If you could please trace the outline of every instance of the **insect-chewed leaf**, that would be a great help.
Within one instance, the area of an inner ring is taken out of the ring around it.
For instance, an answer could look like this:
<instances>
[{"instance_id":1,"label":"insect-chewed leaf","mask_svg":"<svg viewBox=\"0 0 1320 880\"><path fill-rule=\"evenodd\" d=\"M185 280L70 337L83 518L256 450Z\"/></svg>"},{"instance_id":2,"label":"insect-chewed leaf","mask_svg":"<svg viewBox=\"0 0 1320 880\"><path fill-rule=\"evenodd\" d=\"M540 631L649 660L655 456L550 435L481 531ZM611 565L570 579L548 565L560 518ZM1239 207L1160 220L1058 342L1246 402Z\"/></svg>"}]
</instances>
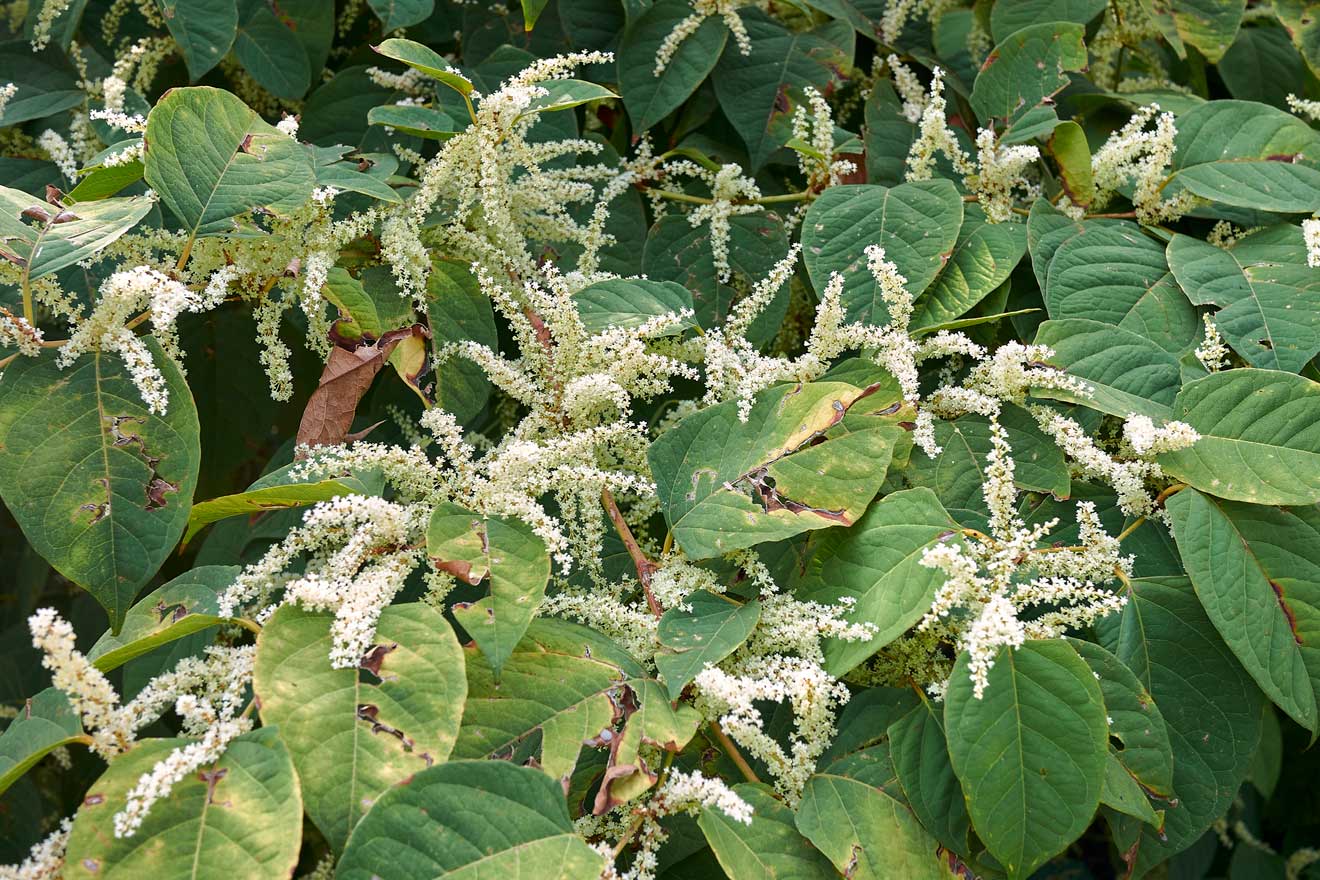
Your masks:
<instances>
[{"instance_id":1,"label":"insect-chewed leaf","mask_svg":"<svg viewBox=\"0 0 1320 880\"><path fill-rule=\"evenodd\" d=\"M1083 41L1084 29L1081 24L1059 21L1048 21L1023 28L1004 38L987 58L977 76L971 96L972 107L981 118L1004 117L1016 120L1068 85L1067 71L1081 70L1087 63L1087 54Z\"/></svg>"},{"instance_id":2,"label":"insect-chewed leaf","mask_svg":"<svg viewBox=\"0 0 1320 880\"><path fill-rule=\"evenodd\" d=\"M658 669L664 677L671 698L678 699L685 686L707 665L717 663L741 646L754 630L760 615L760 602L753 600L740 604L732 599L704 591L697 591L686 598L687 609L672 608L665 612L659 623L657 635L660 642L668 651L656 654L655 661Z\"/></svg>"},{"instance_id":3,"label":"insect-chewed leaf","mask_svg":"<svg viewBox=\"0 0 1320 880\"><path fill-rule=\"evenodd\" d=\"M260 729L233 740L217 762L185 777L174 785L169 795L155 802L134 835L122 838L115 834L113 816L124 808L128 792L162 759L190 742L185 739L151 739L118 758L91 788L77 813L69 839L63 876L72 880L123 880L154 876L218 880L229 877L274 877L291 875L297 864L302 835L302 804L298 779L288 750L273 729Z\"/></svg>"},{"instance_id":4,"label":"insect-chewed leaf","mask_svg":"<svg viewBox=\"0 0 1320 880\"><path fill-rule=\"evenodd\" d=\"M67 369L59 369L54 351L19 360L6 369L0 388L0 494L34 548L61 573L93 594L110 615L112 628L118 630L136 593L165 561L186 525L200 466L200 430L194 400L177 366L151 339L147 343L169 391L168 410L163 416L148 411L124 361L116 355L91 351Z\"/></svg>"},{"instance_id":5,"label":"insect-chewed leaf","mask_svg":"<svg viewBox=\"0 0 1320 880\"><path fill-rule=\"evenodd\" d=\"M896 446L908 439L906 430L890 422L815 442L843 419L849 407L866 396L867 390L839 382L818 382L795 386L783 384L760 394L745 423L739 420L737 401L712 406L687 417L655 441L648 452L662 507L677 542L691 558L702 559L811 530L856 523L883 481Z\"/></svg>"},{"instance_id":6,"label":"insect-chewed leaf","mask_svg":"<svg viewBox=\"0 0 1320 880\"><path fill-rule=\"evenodd\" d=\"M112 244L144 218L152 208L151 199L142 196L108 199L77 204L69 208L45 203L21 191L0 186L0 255L19 266L24 276L30 281L60 270L90 257ZM25 222L25 217L32 217L35 222Z\"/></svg>"},{"instance_id":7,"label":"insect-chewed leaf","mask_svg":"<svg viewBox=\"0 0 1320 880\"><path fill-rule=\"evenodd\" d=\"M439 613L420 603L387 607L379 618L374 646L354 669L334 669L330 664L332 614L285 606L273 615L258 638L254 683L263 722L277 727L302 780L305 811L336 851L341 850L351 831L377 798L393 784L446 759L455 744L467 691L463 653L450 626Z\"/></svg>"}]
</instances>

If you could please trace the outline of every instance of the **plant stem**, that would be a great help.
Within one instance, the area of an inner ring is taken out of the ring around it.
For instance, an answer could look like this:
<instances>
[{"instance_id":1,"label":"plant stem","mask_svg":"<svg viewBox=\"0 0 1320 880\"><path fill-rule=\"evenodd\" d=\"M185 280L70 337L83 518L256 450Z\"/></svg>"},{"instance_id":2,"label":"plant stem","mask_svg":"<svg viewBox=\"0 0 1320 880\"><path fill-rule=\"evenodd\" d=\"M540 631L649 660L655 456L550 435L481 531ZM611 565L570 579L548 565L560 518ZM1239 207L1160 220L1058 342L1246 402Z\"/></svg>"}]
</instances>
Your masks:
<instances>
[{"instance_id":1,"label":"plant stem","mask_svg":"<svg viewBox=\"0 0 1320 880\"><path fill-rule=\"evenodd\" d=\"M655 598L650 587L652 575L657 568L656 564L647 558L625 520L610 490L606 487L602 489L602 500L610 519L624 544L634 564L651 613L658 618L663 614L663 609Z\"/></svg>"},{"instance_id":2,"label":"plant stem","mask_svg":"<svg viewBox=\"0 0 1320 880\"><path fill-rule=\"evenodd\" d=\"M728 756L741 772L746 781L759 784L761 781L753 769L740 752L736 745L722 729L717 721L711 721L709 725L716 739Z\"/></svg>"}]
</instances>

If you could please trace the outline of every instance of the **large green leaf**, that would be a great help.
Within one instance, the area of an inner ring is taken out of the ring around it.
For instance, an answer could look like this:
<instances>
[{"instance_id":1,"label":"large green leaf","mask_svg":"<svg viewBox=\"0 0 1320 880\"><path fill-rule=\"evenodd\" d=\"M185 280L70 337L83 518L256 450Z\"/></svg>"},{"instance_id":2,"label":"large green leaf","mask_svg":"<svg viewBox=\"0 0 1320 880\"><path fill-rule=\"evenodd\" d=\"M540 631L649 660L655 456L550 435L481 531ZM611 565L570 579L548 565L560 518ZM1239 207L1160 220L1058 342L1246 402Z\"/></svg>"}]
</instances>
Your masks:
<instances>
[{"instance_id":1,"label":"large green leaf","mask_svg":"<svg viewBox=\"0 0 1320 880\"><path fill-rule=\"evenodd\" d=\"M975 528L986 528L989 512L985 504L982 486L985 477L986 459L993 446L988 419L975 414L968 414L957 419L936 421L935 438L942 449L932 460L923 453L913 455L905 474L913 485L933 490L943 506L962 525ZM1040 430L1033 416L1023 408L1008 403L1001 410L999 422L1007 434L1016 462L1014 481L1019 488L1063 498L1069 496L1071 482L1066 462L1059 447Z\"/></svg>"},{"instance_id":2,"label":"large green leaf","mask_svg":"<svg viewBox=\"0 0 1320 880\"><path fill-rule=\"evenodd\" d=\"M382 612L376 630L375 644L355 669L334 669L330 664L332 614L284 606L269 619L258 640L253 682L264 724L278 725L280 738L287 744L302 783L306 812L335 850L341 850L351 831L375 799L395 783L446 759L454 746L467 689L462 651L452 630L440 614L423 604L389 606Z\"/></svg>"},{"instance_id":3,"label":"large green leaf","mask_svg":"<svg viewBox=\"0 0 1320 880\"><path fill-rule=\"evenodd\" d=\"M239 19L235 0L159 0L166 26L181 51L191 79L195 81L214 68L229 51L235 40Z\"/></svg>"},{"instance_id":4,"label":"large green leaf","mask_svg":"<svg viewBox=\"0 0 1320 880\"><path fill-rule=\"evenodd\" d=\"M299 144L262 120L255 112L231 93L209 87L171 89L153 108L147 119L145 165L145 181L158 193L163 203L181 220L189 236L219 234L232 229L232 218L259 206L280 213L288 213L307 202L316 179L311 158Z\"/></svg>"},{"instance_id":5,"label":"large green leaf","mask_svg":"<svg viewBox=\"0 0 1320 880\"><path fill-rule=\"evenodd\" d=\"M149 338L147 343L165 379L169 397L167 414L157 415L147 409L124 361L116 355L91 351L66 370L58 367L53 350L34 358L21 358L7 368L0 386L0 494L34 548L66 577L88 590L108 611L113 629L118 630L135 595L165 561L186 525L200 466L200 430L194 401L177 366Z\"/></svg>"},{"instance_id":6,"label":"large green leaf","mask_svg":"<svg viewBox=\"0 0 1320 880\"><path fill-rule=\"evenodd\" d=\"M832 21L812 30L791 30L758 10L750 10L742 16L753 46L749 55L734 50L723 54L712 80L722 109L749 150L751 170L759 169L771 155L792 137L792 104L804 101L803 90L809 87L828 95L831 85L853 56L854 31L844 22Z\"/></svg>"},{"instance_id":7,"label":"large green leaf","mask_svg":"<svg viewBox=\"0 0 1320 880\"><path fill-rule=\"evenodd\" d=\"M1320 134L1295 115L1265 104L1238 100L1214 100L1200 105L1178 116L1173 168L1178 169L1224 160L1265 159L1272 157L1290 157L1298 153L1310 153L1320 141Z\"/></svg>"},{"instance_id":8,"label":"large green leaf","mask_svg":"<svg viewBox=\"0 0 1320 880\"><path fill-rule=\"evenodd\" d=\"M988 224L979 209L968 208L954 250L939 274L916 302L911 327L916 328L930 327L962 317L1005 281L1021 259L1027 248L1026 225L1015 223Z\"/></svg>"},{"instance_id":9,"label":"large green leaf","mask_svg":"<svg viewBox=\"0 0 1320 880\"><path fill-rule=\"evenodd\" d=\"M829 860L806 840L796 827L794 812L777 799L769 786L745 783L733 787L735 793L753 808L750 825L731 819L717 808L703 809L697 823L729 880L833 880L838 876Z\"/></svg>"},{"instance_id":10,"label":"large green leaf","mask_svg":"<svg viewBox=\"0 0 1320 880\"><path fill-rule=\"evenodd\" d=\"M1187 235L1175 235L1168 245L1168 261L1179 283L1197 304L1213 304L1221 308L1214 318L1217 327L1235 351L1254 366L1298 372L1320 351L1320 280L1312 269L1303 265L1257 264L1253 261L1241 262L1237 251L1222 249Z\"/></svg>"},{"instance_id":11,"label":"large green leaf","mask_svg":"<svg viewBox=\"0 0 1320 880\"><path fill-rule=\"evenodd\" d=\"M1268 697L1300 724L1313 732L1317 725L1316 691L1303 658L1301 633L1296 629L1295 615L1281 586L1276 586L1276 578L1289 571L1291 559L1267 543L1267 557L1261 558L1251 540L1258 536L1272 542L1282 536L1269 534L1269 516L1256 517L1256 506L1216 500L1193 489L1179 493L1165 502L1178 548L1200 602L1221 636Z\"/></svg>"},{"instance_id":12,"label":"large green leaf","mask_svg":"<svg viewBox=\"0 0 1320 880\"><path fill-rule=\"evenodd\" d=\"M1080 395L1061 389L1037 389L1040 396L1078 403L1121 418L1133 413L1168 419L1181 384L1181 370L1174 356L1145 337L1109 324L1077 318L1045 321L1038 329L1034 343L1051 347L1055 353L1050 363L1085 381L1092 390L1091 396Z\"/></svg>"},{"instance_id":13,"label":"large green leaf","mask_svg":"<svg viewBox=\"0 0 1320 880\"><path fill-rule=\"evenodd\" d=\"M816 774L810 778L803 792L796 819L797 829L826 855L840 873L854 880L944 880L951 875L941 861L936 841L927 833L907 807L879 789L858 780L827 774Z\"/></svg>"},{"instance_id":14,"label":"large green leaf","mask_svg":"<svg viewBox=\"0 0 1320 880\"><path fill-rule=\"evenodd\" d=\"M368 4L382 23L382 30L387 33L421 23L430 17L434 10L434 0L368 0Z\"/></svg>"},{"instance_id":15,"label":"large green leaf","mask_svg":"<svg viewBox=\"0 0 1320 880\"><path fill-rule=\"evenodd\" d=\"M657 52L677 24L692 14L692 7L684 0L661 0L652 5L627 29L618 51L618 81L623 101L637 131L650 128L685 102L714 69L723 51L729 35L728 29L720 16L706 16L698 28L683 40L660 75L654 75Z\"/></svg>"},{"instance_id":16,"label":"large green leaf","mask_svg":"<svg viewBox=\"0 0 1320 880\"><path fill-rule=\"evenodd\" d=\"M654 281L643 278L620 278L600 281L589 285L574 293L573 300L585 328L592 334L598 334L617 327L636 328L657 317L694 310L693 293L674 281ZM671 334L696 325L691 318L682 321Z\"/></svg>"},{"instance_id":17,"label":"large green leaf","mask_svg":"<svg viewBox=\"0 0 1320 880\"><path fill-rule=\"evenodd\" d=\"M1083 41L1084 29L1080 24L1061 21L1047 21L1017 30L1001 41L987 58L977 75L970 98L972 107L980 118L999 117L1018 118L1068 85L1067 71L1081 70L1088 61Z\"/></svg>"},{"instance_id":18,"label":"large green leaf","mask_svg":"<svg viewBox=\"0 0 1320 880\"><path fill-rule=\"evenodd\" d=\"M336 870L337 880L411 880L448 877L475 880L487 877L503 880L597 880L604 866L604 857L575 832L559 784L535 770L500 761L456 761L425 769L382 795L355 831Z\"/></svg>"},{"instance_id":19,"label":"large green leaf","mask_svg":"<svg viewBox=\"0 0 1320 880\"><path fill-rule=\"evenodd\" d=\"M1086 25L1107 6L1102 0L999 0L989 10L991 36L997 42L1002 42L1011 34L1025 27L1044 21L1061 21Z\"/></svg>"},{"instance_id":20,"label":"large green leaf","mask_svg":"<svg viewBox=\"0 0 1320 880\"><path fill-rule=\"evenodd\" d=\"M1118 325L1150 289L1165 276L1168 270L1162 245L1141 232L1135 224L1119 225L1084 223L1080 234L1068 238L1055 251L1049 265L1044 291L1046 305L1051 319L1082 318Z\"/></svg>"},{"instance_id":21,"label":"large green leaf","mask_svg":"<svg viewBox=\"0 0 1320 880\"><path fill-rule=\"evenodd\" d=\"M961 787L951 764L942 719L935 705L923 696L918 705L888 727L891 760L909 805L922 824L944 847L965 858L968 853L970 822Z\"/></svg>"},{"instance_id":22,"label":"large green leaf","mask_svg":"<svg viewBox=\"0 0 1320 880\"><path fill-rule=\"evenodd\" d=\"M1172 796L1173 757L1168 731L1162 714L1147 689L1131 670L1105 648L1095 643L1078 639L1068 639L1070 643L1098 677L1109 719L1110 735L1122 747L1110 746L1121 767L1147 792L1167 798Z\"/></svg>"},{"instance_id":23,"label":"large green leaf","mask_svg":"<svg viewBox=\"0 0 1320 880\"><path fill-rule=\"evenodd\" d=\"M85 98L79 87L79 75L64 53L51 46L40 52L34 52L28 40L20 39L0 44L0 81L16 86L16 90L0 112L0 126L9 127L31 120L51 116L81 104Z\"/></svg>"},{"instance_id":24,"label":"large green leaf","mask_svg":"<svg viewBox=\"0 0 1320 880\"><path fill-rule=\"evenodd\" d=\"M67 209L51 205L21 191L0 186L0 256L18 265L30 281L68 267L97 253L113 243L145 217L152 208L152 200L142 196L79 203ZM24 222L25 211L35 222Z\"/></svg>"},{"instance_id":25,"label":"large green leaf","mask_svg":"<svg viewBox=\"0 0 1320 880\"><path fill-rule=\"evenodd\" d=\"M908 436L902 428L886 423L812 443L844 418L847 409L867 393L862 389L839 382L817 382L804 385L779 385L760 394L745 423L739 420L737 400L709 407L687 417L652 443L648 455L663 511L679 546L693 559L707 558L768 541L791 537L806 531L856 523L882 483L896 445Z\"/></svg>"},{"instance_id":26,"label":"large green leaf","mask_svg":"<svg viewBox=\"0 0 1320 880\"><path fill-rule=\"evenodd\" d=\"M1170 736L1174 760L1173 787L1179 804L1166 810L1163 837L1138 820L1120 819L1115 830L1119 852L1127 852L1137 876L1166 858L1191 846L1214 821L1224 814L1245 777L1261 734L1261 693L1219 637L1185 578L1133 580L1127 604L1119 614L1103 618L1096 624L1102 643L1136 674L1161 709Z\"/></svg>"},{"instance_id":27,"label":"large green leaf","mask_svg":"<svg viewBox=\"0 0 1320 880\"><path fill-rule=\"evenodd\" d=\"M891 493L872 505L854 527L825 532L805 570L797 594L804 599L832 604L847 596L856 601L844 617L852 622L873 624L877 632L869 639L861 641L830 641L825 644L826 669L836 676L845 674L915 624L925 614L944 579L943 572L920 565L923 552L939 543L957 539L959 528L930 489L920 488Z\"/></svg>"},{"instance_id":28,"label":"large green leaf","mask_svg":"<svg viewBox=\"0 0 1320 880\"><path fill-rule=\"evenodd\" d=\"M498 677L502 666L526 631L543 599L550 574L551 561L543 541L522 521L508 517L482 516L450 502L442 502L432 512L426 536L427 552L436 566L473 585L489 578L489 595L475 602L454 604L452 611L457 621L477 643Z\"/></svg>"},{"instance_id":29,"label":"large green leaf","mask_svg":"<svg viewBox=\"0 0 1320 880\"><path fill-rule=\"evenodd\" d=\"M1295 46L1314 75L1320 76L1320 18L1314 14L1314 10L1308 0L1274 0L1273 7L1275 13L1291 38Z\"/></svg>"},{"instance_id":30,"label":"large green leaf","mask_svg":"<svg viewBox=\"0 0 1320 880\"><path fill-rule=\"evenodd\" d=\"M1260 369L1244 369L1216 373L1185 385L1174 402L1174 417L1190 424L1202 437L1188 449L1158 456L1165 473L1217 497L1261 504L1310 504L1320 502L1320 385L1296 374Z\"/></svg>"},{"instance_id":31,"label":"large green leaf","mask_svg":"<svg viewBox=\"0 0 1320 880\"><path fill-rule=\"evenodd\" d=\"M277 97L287 100L298 100L305 94L311 83L311 71L307 53L303 48L294 30L280 20L265 4L253 5L246 18L241 22L234 44L234 54L250 75L264 88Z\"/></svg>"},{"instance_id":32,"label":"large green leaf","mask_svg":"<svg viewBox=\"0 0 1320 880\"><path fill-rule=\"evenodd\" d=\"M664 678L671 698L677 700L685 686L708 664L713 665L728 656L745 642L754 630L760 616L760 602L753 600L743 603L702 590L692 593L685 601L689 609L672 608L665 612L659 623L657 636L662 646L668 650L655 656L656 667Z\"/></svg>"},{"instance_id":33,"label":"large green leaf","mask_svg":"<svg viewBox=\"0 0 1320 880\"><path fill-rule=\"evenodd\" d=\"M106 672L161 646L203 632L229 620L218 613L219 597L234 581L241 569L236 566L199 566L180 575L143 597L129 609L119 633L105 632L86 654L101 671Z\"/></svg>"},{"instance_id":34,"label":"large green leaf","mask_svg":"<svg viewBox=\"0 0 1320 880\"><path fill-rule=\"evenodd\" d=\"M470 269L454 260L435 259L427 283L428 321L431 328L433 344L437 352L450 343L469 340L483 344L493 349L499 346L494 314L490 299L482 291ZM490 394L490 381L479 366L465 359L453 358L436 367L435 403L463 423L482 411Z\"/></svg>"},{"instance_id":35,"label":"large green leaf","mask_svg":"<svg viewBox=\"0 0 1320 880\"><path fill-rule=\"evenodd\" d=\"M584 741L596 737L615 715L613 698L623 683L646 676L642 667L609 639L584 627L551 618L540 618L532 622L525 636L505 663L498 680L486 659L473 644L465 647L468 697L454 754L456 758L508 757L520 748L536 745L533 734L540 732L541 765L557 779L571 772Z\"/></svg>"},{"instance_id":36,"label":"large green leaf","mask_svg":"<svg viewBox=\"0 0 1320 880\"><path fill-rule=\"evenodd\" d=\"M1181 42L1197 47L1210 63L1217 63L1232 44L1241 22L1246 4L1245 0L1172 0L1167 4Z\"/></svg>"},{"instance_id":37,"label":"large green leaf","mask_svg":"<svg viewBox=\"0 0 1320 880\"><path fill-rule=\"evenodd\" d=\"M18 714L0 734L0 793L4 792L29 769L54 749L89 739L84 733L79 716L63 693L53 688L47 688L26 701L19 709Z\"/></svg>"},{"instance_id":38,"label":"large green leaf","mask_svg":"<svg viewBox=\"0 0 1320 880\"><path fill-rule=\"evenodd\" d=\"M907 290L916 298L931 284L954 250L963 221L963 200L949 180L939 179L891 187L852 185L830 187L812 204L803 221L802 242L806 267L816 290L824 290L832 272L842 273L845 279L842 298L849 320L881 325L890 319L876 282L867 269L866 247L875 244L884 248L886 257L907 280Z\"/></svg>"},{"instance_id":39,"label":"large green leaf","mask_svg":"<svg viewBox=\"0 0 1320 880\"><path fill-rule=\"evenodd\" d=\"M1272 103L1286 109L1286 95L1291 94L1304 94L1306 89L1305 65L1284 27L1263 20L1252 27L1240 29L1235 41L1216 68L1229 92L1236 98Z\"/></svg>"},{"instance_id":40,"label":"large green leaf","mask_svg":"<svg viewBox=\"0 0 1320 880\"><path fill-rule=\"evenodd\" d=\"M1233 160L1196 165L1176 173L1171 179L1193 194L1219 204L1279 213L1304 213L1312 211L1320 201L1320 170L1309 166L1280 161Z\"/></svg>"},{"instance_id":41,"label":"large green leaf","mask_svg":"<svg viewBox=\"0 0 1320 880\"><path fill-rule=\"evenodd\" d=\"M988 684L981 699L974 697L965 654L959 657L949 684L944 718L951 761L965 792L968 810L976 832L1012 878L1024 878L1078 837L1090 824L1101 796L1108 732L1102 691L1090 668L1067 643L1055 640L1027 641L1020 649L1001 648L988 675Z\"/></svg>"},{"instance_id":42,"label":"large green leaf","mask_svg":"<svg viewBox=\"0 0 1320 880\"><path fill-rule=\"evenodd\" d=\"M133 837L116 836L112 817L124 807L128 792L173 750L189 745L187 739L150 739L115 760L83 799L70 833L63 876L72 880L160 877L206 880L236 877L291 877L297 864L302 834L302 799L290 755L273 729L260 729L233 740L217 763L184 777L174 785L169 795L155 802Z\"/></svg>"}]
</instances>

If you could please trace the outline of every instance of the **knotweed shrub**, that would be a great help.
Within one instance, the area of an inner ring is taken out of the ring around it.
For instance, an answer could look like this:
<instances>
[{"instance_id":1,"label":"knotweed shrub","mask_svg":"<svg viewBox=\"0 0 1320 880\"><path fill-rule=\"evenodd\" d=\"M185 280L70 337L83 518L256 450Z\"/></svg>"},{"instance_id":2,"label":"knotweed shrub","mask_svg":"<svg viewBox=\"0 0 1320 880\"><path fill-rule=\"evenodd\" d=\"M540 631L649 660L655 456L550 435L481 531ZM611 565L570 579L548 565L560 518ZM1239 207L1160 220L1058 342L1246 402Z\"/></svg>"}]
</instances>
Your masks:
<instances>
[{"instance_id":1,"label":"knotweed shrub","mask_svg":"<svg viewBox=\"0 0 1320 880\"><path fill-rule=\"evenodd\" d=\"M450 0L12 0L0 25L0 496L3 506L0 696L0 878L505 878L596 880L816 878L1320 877L1316 799L1320 621L1320 24L1303 2L806 2L523 0L521 8Z\"/></svg>"}]
</instances>

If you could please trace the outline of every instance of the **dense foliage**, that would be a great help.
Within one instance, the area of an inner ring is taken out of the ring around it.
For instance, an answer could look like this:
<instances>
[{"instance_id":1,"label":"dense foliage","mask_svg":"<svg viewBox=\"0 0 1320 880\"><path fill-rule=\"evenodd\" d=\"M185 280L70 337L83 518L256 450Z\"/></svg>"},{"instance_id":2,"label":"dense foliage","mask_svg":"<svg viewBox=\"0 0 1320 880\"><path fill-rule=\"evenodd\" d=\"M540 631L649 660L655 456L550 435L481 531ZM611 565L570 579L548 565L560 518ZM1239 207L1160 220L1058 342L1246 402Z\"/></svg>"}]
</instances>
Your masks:
<instances>
[{"instance_id":1,"label":"dense foliage","mask_svg":"<svg viewBox=\"0 0 1320 880\"><path fill-rule=\"evenodd\" d=\"M0 708L0 878L720 878L1320 877L1320 708L1320 9L1284 0L522 0L520 9L470 0L9 0L0 53Z\"/></svg>"}]
</instances>

